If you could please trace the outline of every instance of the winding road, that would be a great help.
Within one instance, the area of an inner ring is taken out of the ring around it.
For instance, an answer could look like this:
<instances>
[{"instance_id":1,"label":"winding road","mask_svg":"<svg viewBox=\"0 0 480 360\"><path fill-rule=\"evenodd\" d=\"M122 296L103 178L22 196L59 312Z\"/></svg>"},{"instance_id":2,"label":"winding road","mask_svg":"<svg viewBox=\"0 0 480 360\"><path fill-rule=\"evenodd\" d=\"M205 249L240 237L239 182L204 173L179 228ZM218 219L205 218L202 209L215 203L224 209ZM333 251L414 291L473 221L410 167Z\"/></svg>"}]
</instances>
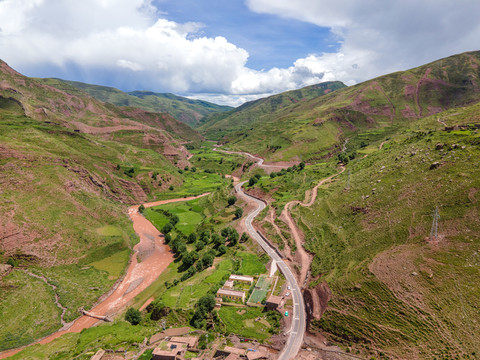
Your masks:
<instances>
[{"instance_id":1,"label":"winding road","mask_svg":"<svg viewBox=\"0 0 480 360\"><path fill-rule=\"evenodd\" d=\"M295 358L302 345L304 335L306 328L306 317L305 306L301 290L294 275L288 266L273 248L263 240L253 226L251 221L266 207L266 203L243 192L242 186L246 181L236 184L235 189L238 195L256 203L258 207L245 218L245 225L249 234L264 250L276 263L279 269L286 278L291 288L293 303L292 325L288 333L289 337L282 351L279 356L278 360L289 360Z\"/></svg>"}]
</instances>

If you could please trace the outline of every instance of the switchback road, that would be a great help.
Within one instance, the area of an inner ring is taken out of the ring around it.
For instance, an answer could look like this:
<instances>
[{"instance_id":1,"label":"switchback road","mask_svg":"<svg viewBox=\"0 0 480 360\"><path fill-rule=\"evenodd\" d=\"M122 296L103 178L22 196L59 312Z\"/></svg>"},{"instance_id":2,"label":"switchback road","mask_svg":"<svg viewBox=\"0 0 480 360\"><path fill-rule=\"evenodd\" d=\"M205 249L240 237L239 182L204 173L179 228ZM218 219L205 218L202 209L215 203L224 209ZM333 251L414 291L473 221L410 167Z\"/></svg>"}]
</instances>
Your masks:
<instances>
[{"instance_id":1,"label":"switchback road","mask_svg":"<svg viewBox=\"0 0 480 360\"><path fill-rule=\"evenodd\" d=\"M290 269L274 249L262 239L251 223L254 219L266 206L264 202L243 192L242 186L246 181L236 185L235 188L238 195L245 198L250 202L254 202L258 205L257 209L250 213L245 219L245 225L250 236L259 243L264 250L276 263L279 269L286 278L291 287L291 291L293 302L293 310L291 327L288 333L288 339L278 359L281 360L287 360L294 359L301 347L306 327L306 316L305 307L302 294L299 286L295 277Z\"/></svg>"}]
</instances>

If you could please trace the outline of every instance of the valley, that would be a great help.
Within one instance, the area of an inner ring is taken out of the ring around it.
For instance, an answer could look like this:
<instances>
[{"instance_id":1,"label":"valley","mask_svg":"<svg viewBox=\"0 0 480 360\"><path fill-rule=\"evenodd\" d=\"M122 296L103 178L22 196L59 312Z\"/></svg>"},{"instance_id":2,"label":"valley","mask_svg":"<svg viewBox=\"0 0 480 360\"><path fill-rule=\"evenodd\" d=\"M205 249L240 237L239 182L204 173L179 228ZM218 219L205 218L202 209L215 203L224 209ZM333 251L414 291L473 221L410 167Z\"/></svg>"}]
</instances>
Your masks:
<instances>
[{"instance_id":1,"label":"valley","mask_svg":"<svg viewBox=\"0 0 480 360\"><path fill-rule=\"evenodd\" d=\"M174 343L197 339L178 354L185 358L225 358L233 354L270 359L475 359L480 351L477 297L480 229L479 189L480 127L480 51L451 56L417 68L380 77L352 86L333 81L260 99L232 109L155 94L125 94L113 89L48 79L28 79L1 62L0 105L0 349L0 358L25 359L92 359L101 349L107 358L152 359L154 352L165 352ZM188 116L161 110L186 106ZM200 116L194 115L201 110L190 105L212 108Z\"/></svg>"}]
</instances>

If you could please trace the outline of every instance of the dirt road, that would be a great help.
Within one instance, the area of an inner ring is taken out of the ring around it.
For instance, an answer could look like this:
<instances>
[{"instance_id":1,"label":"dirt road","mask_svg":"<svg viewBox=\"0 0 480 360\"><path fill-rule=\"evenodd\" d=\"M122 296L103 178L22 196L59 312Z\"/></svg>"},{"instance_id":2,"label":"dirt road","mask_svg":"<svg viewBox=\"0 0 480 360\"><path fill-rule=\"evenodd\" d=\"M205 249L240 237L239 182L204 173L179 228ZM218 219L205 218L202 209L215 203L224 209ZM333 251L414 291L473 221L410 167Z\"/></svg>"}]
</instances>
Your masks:
<instances>
[{"instance_id":1,"label":"dirt road","mask_svg":"<svg viewBox=\"0 0 480 360\"><path fill-rule=\"evenodd\" d=\"M306 207L312 206L315 201L317 196L318 188L322 185L343 172L346 168L342 166L340 171L333 175L320 181L313 189L305 191L305 201L307 201L308 193L310 193L310 200L306 203L296 200L290 202L285 205L280 217L289 227L296 244L297 250L301 259L300 269L301 268L300 278L299 284L304 284L307 276L307 273L310 267L312 256L306 252L303 246L303 237L295 222L293 220L290 213L291 207L297 204Z\"/></svg>"},{"instance_id":2,"label":"dirt road","mask_svg":"<svg viewBox=\"0 0 480 360\"><path fill-rule=\"evenodd\" d=\"M140 238L140 242L134 246L134 254L133 254L125 276L121 282L106 299L89 311L89 314L93 314L98 317L112 317L124 308L140 293L155 281L157 278L173 260L173 254L168 246L164 244L162 234L143 216L138 211L138 206L133 206L128 209L128 214L133 222L133 226L135 231ZM66 333L79 332L96 324L99 320L95 318L84 315L75 320L68 329L62 329L34 343L46 344ZM199 196L184 198L166 200L142 204L146 207L156 206L168 203L192 200L210 194L206 193ZM0 359L4 359L17 353L26 347L15 349L0 353Z\"/></svg>"}]
</instances>

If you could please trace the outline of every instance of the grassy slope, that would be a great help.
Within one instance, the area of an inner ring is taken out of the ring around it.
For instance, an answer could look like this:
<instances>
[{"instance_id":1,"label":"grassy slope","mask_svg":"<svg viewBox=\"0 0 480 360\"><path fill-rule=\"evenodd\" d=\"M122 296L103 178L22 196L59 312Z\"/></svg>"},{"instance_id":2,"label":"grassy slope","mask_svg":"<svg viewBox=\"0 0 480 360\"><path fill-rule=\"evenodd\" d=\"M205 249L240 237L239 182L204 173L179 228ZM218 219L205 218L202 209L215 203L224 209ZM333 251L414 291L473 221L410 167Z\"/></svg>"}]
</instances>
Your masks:
<instances>
[{"instance_id":1,"label":"grassy slope","mask_svg":"<svg viewBox=\"0 0 480 360\"><path fill-rule=\"evenodd\" d=\"M229 147L257 153L271 160L284 160L301 158L306 161L315 161L327 158L339 150L344 139L351 138L352 147L360 145L352 137L359 132L371 131L369 141L374 141L388 133L392 134L405 124L427 115L476 101L479 89L480 75L480 52L471 52L450 57L407 71L384 76L350 87L341 89L323 96L318 96L277 109L254 112L259 106L240 108L226 117L209 121L199 128L208 137L219 139L225 136L223 140Z\"/></svg>"},{"instance_id":2,"label":"grassy slope","mask_svg":"<svg viewBox=\"0 0 480 360\"><path fill-rule=\"evenodd\" d=\"M480 136L478 131L442 131L443 126L437 122L437 115L420 120L385 144L382 150L374 151L367 157L355 160L347 168L351 171L350 190L345 190L348 172L344 172L339 180L319 190L319 198L311 208L298 207L293 211L306 237L306 248L315 254L311 272L319 278L314 284L326 280L334 293L329 308L320 321L314 321L312 327L326 335L330 339L364 355L373 354L382 358L453 358L457 356L467 358L480 351L480 343L475 335L480 329L477 320L480 314L476 299L480 294L477 281L478 252L480 233L478 191L480 184L479 168L474 165L479 157ZM459 124L480 123L479 104L462 109L439 114L448 125ZM439 234L445 237L438 245L429 244L425 239L429 234L435 205L440 211ZM438 168L429 170L434 161L441 163ZM444 144L443 151L435 149L438 143Z\"/></svg>"},{"instance_id":3,"label":"grassy slope","mask_svg":"<svg viewBox=\"0 0 480 360\"><path fill-rule=\"evenodd\" d=\"M84 91L100 101L107 102L119 106L127 106L139 108L151 112L160 112L167 113L179 120L194 127L198 122L206 116L212 113L227 111L232 107L217 105L206 101L196 100L170 94L145 91L135 91L126 93L114 88L110 87L87 84L81 82L52 79L45 79L45 81L52 82L61 81Z\"/></svg>"},{"instance_id":4,"label":"grassy slope","mask_svg":"<svg viewBox=\"0 0 480 360\"><path fill-rule=\"evenodd\" d=\"M61 303L69 309L66 315L67 322L78 316L77 309L81 306L89 306L97 297L106 292L121 273L128 260L128 249L136 240L131 223L126 214L124 202L136 203L139 198L138 190L151 195L154 189L157 193L162 188L148 175L154 171L169 181L162 185L166 191L169 183L181 185L183 179L173 166L159 154L151 150L145 150L68 131L61 127L52 125L44 125L19 115L8 115L4 113L0 119L0 143L1 193L2 201L0 207L1 216L0 227L5 238L2 242L3 262L10 256L19 258L22 265L29 267L36 273L45 275L51 283L58 285ZM17 291L11 289L2 293L2 305L9 309L8 305L21 291L33 295L33 285L23 286L12 273L5 281L19 287ZM15 330L0 326L0 338L11 334L20 336L24 330L24 322L14 322ZM43 325L34 319L32 331L38 335L43 333ZM53 316L42 311L31 312L31 317ZM103 259L116 267L109 271L100 263ZM132 177L126 176L124 170L132 167L136 170ZM27 307L16 308L18 316L31 310ZM53 308L57 323L53 327L59 326L57 309ZM1 322L8 321L8 317L1 317ZM109 231L105 231L105 225L110 225ZM38 282L31 277L32 284ZM29 258L22 260L26 254ZM50 299L53 304L53 294Z\"/></svg>"},{"instance_id":5,"label":"grassy slope","mask_svg":"<svg viewBox=\"0 0 480 360\"><path fill-rule=\"evenodd\" d=\"M199 136L187 126L166 115L151 114L131 108L118 109L112 105L102 104L69 85L57 89L20 75L1 62L2 85L0 92L0 262L4 264L10 256L34 273L45 276L51 284L56 285L61 304L67 308L65 320L70 321L77 317L79 307L89 307L100 295L106 292L123 272L128 260L131 246L138 241L126 212L126 203L140 203L168 190L169 186L181 187L187 177L182 176L174 165L161 154L164 147L179 147L178 141L199 140ZM18 346L60 327L59 314L51 289L37 279L15 272L2 279L0 292L1 312L11 314L14 307L18 321L11 321L9 316L0 316L0 343L6 346ZM123 125L141 127L141 131L119 131L102 135L91 135L72 130L74 121L96 127ZM24 299L40 297L45 306L31 308ZM146 144L141 138L147 134L156 135L161 142L156 144ZM46 324L43 319L55 319Z\"/></svg>"}]
</instances>

